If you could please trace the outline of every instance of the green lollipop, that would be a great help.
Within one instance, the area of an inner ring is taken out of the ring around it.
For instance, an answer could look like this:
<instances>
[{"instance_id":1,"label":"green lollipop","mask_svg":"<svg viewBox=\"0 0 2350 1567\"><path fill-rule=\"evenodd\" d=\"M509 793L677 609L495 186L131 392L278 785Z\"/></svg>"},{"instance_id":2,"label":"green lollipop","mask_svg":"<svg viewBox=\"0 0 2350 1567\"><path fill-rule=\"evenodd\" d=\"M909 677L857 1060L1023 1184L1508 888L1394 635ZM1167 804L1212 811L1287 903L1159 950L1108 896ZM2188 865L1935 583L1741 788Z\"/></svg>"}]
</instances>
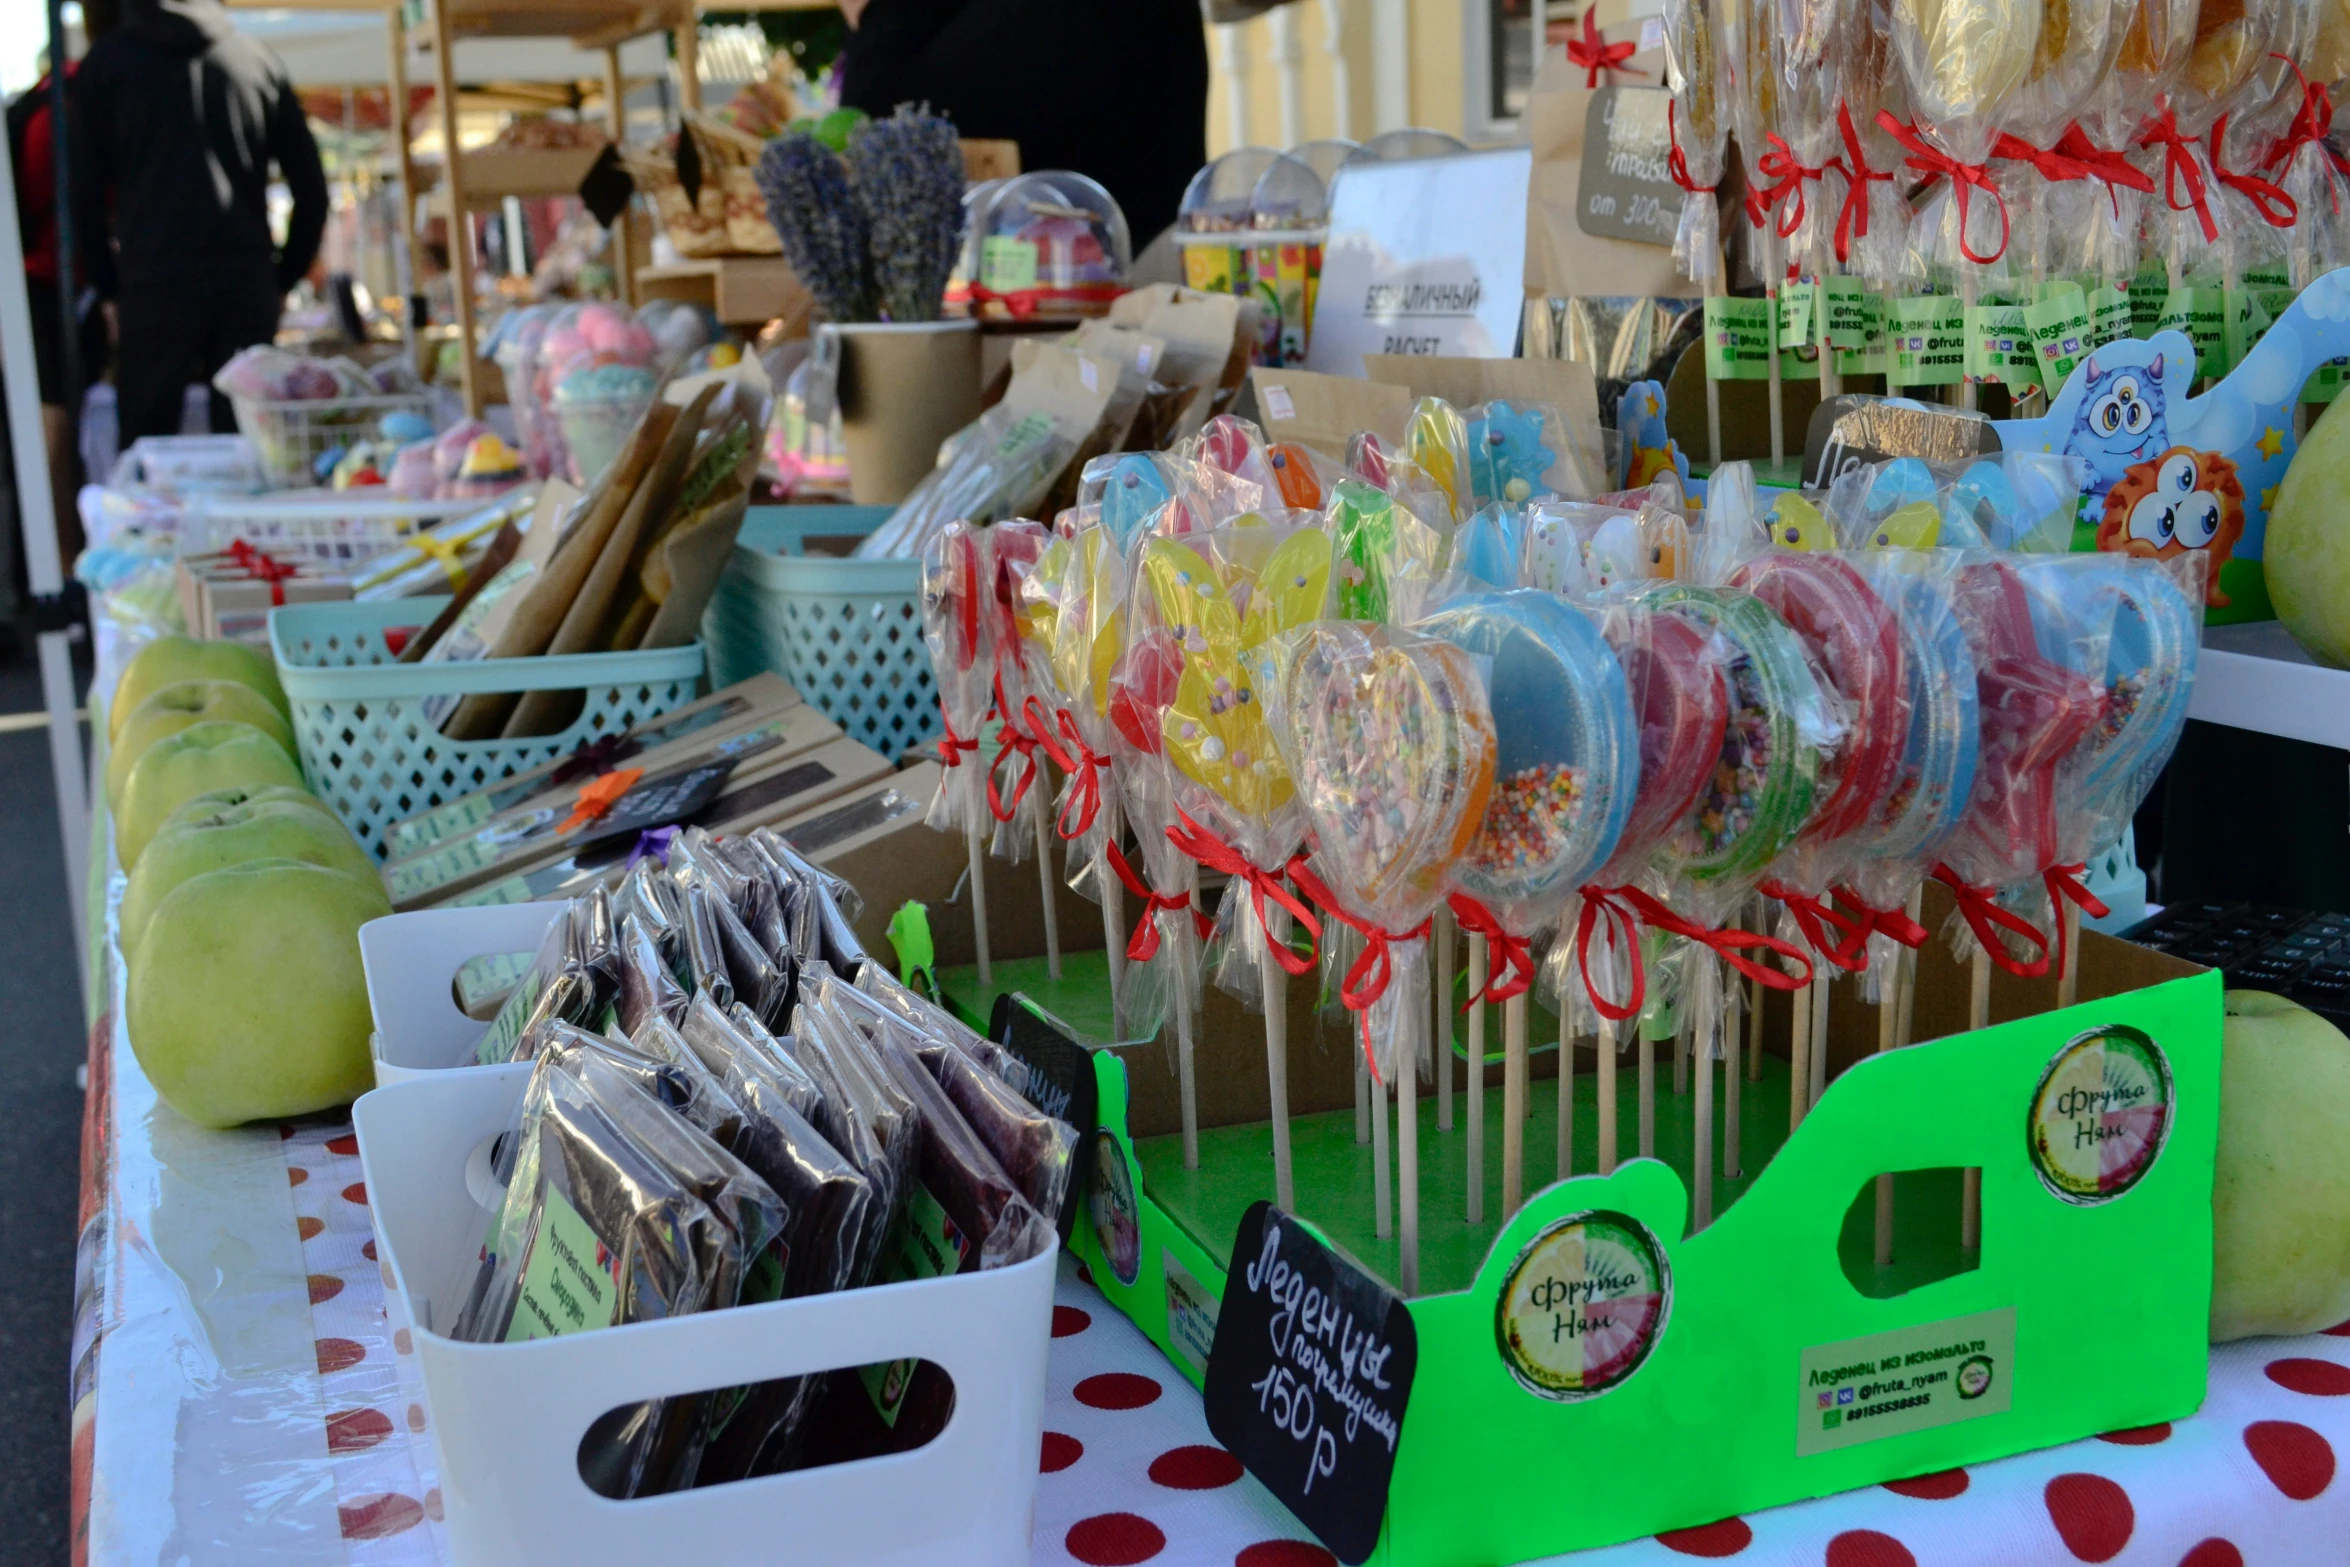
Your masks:
<instances>
[{"instance_id":1,"label":"green lollipop","mask_svg":"<svg viewBox=\"0 0 2350 1567\"><path fill-rule=\"evenodd\" d=\"M1720 758L1693 811L1667 840L1661 855L1668 870L1692 883L1744 892L1798 836L1814 806L1821 754L1834 722L1797 636L1759 598L1742 591L1669 583L1656 588L1651 603L1712 633L1723 664L1729 709Z\"/></svg>"}]
</instances>

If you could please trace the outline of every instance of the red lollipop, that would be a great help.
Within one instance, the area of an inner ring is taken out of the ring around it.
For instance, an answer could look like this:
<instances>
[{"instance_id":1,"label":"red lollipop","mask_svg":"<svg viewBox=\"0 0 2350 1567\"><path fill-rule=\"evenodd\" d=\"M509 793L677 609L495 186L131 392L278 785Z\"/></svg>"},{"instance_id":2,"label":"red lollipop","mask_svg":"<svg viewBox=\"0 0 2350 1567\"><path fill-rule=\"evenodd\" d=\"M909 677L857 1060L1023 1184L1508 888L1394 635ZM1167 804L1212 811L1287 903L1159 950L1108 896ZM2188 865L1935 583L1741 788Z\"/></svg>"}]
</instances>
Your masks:
<instances>
[{"instance_id":1,"label":"red lollipop","mask_svg":"<svg viewBox=\"0 0 2350 1567\"><path fill-rule=\"evenodd\" d=\"M2101 717L2104 696L2098 684L2041 655L2024 582L2012 566L1992 559L1962 568L1956 580L1955 601L1977 664L1980 751L1972 794L1944 858L1951 869L1979 888L1997 888L2028 880L2058 858L2056 767Z\"/></svg>"},{"instance_id":2,"label":"red lollipop","mask_svg":"<svg viewBox=\"0 0 2350 1567\"><path fill-rule=\"evenodd\" d=\"M1610 887L1632 880L1666 836L1693 808L1724 746L1728 702L1720 662L1710 656L1707 634L1685 618L1636 606L1624 606L1603 616L1602 629L1624 670L1639 728L1640 785L1610 861L1592 879L1593 886Z\"/></svg>"},{"instance_id":3,"label":"red lollipop","mask_svg":"<svg viewBox=\"0 0 2350 1567\"><path fill-rule=\"evenodd\" d=\"M1776 550L1747 563L1733 578L1733 585L1753 592L1795 632L1828 682L1850 710L1843 742L1823 759L1819 796L1802 837L1815 844L1833 842L1864 826L1897 783L1909 726L1909 704L1898 624L1891 609L1849 564L1829 554Z\"/></svg>"}]
</instances>

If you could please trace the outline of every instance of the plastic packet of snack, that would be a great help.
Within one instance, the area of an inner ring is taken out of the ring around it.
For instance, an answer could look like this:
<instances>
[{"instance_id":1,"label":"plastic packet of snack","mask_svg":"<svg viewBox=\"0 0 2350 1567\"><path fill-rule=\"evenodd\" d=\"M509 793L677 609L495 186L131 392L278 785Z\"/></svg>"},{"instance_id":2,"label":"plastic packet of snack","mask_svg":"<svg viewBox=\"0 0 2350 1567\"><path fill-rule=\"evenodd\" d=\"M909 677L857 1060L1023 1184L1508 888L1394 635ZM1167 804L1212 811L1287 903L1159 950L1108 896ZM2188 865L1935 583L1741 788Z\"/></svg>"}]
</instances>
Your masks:
<instances>
[{"instance_id":1,"label":"plastic packet of snack","mask_svg":"<svg viewBox=\"0 0 2350 1567\"><path fill-rule=\"evenodd\" d=\"M619 957L608 900L600 889L574 901L551 922L532 963L475 1047L476 1064L502 1064L518 1059L517 1049L531 1025L552 1019L595 1028L619 994Z\"/></svg>"},{"instance_id":2,"label":"plastic packet of snack","mask_svg":"<svg viewBox=\"0 0 2350 1567\"><path fill-rule=\"evenodd\" d=\"M672 1024L656 1016L647 1019L641 1031L623 1037L627 1047L675 1072L686 1089L682 1101L672 1104L686 1119L739 1158L747 1117L745 1110L728 1089L719 1073L705 1064Z\"/></svg>"},{"instance_id":3,"label":"plastic packet of snack","mask_svg":"<svg viewBox=\"0 0 2350 1567\"><path fill-rule=\"evenodd\" d=\"M710 902L730 979L732 998L746 1005L771 1030L784 1026L792 1006L796 966L788 956L780 960L770 955L733 908L715 898Z\"/></svg>"},{"instance_id":4,"label":"plastic packet of snack","mask_svg":"<svg viewBox=\"0 0 2350 1567\"><path fill-rule=\"evenodd\" d=\"M640 1089L603 1051L555 1046L540 1058L509 1134L515 1150L506 1192L483 1252L475 1289L450 1332L470 1342L511 1342L669 1317L772 1297L781 1284L782 1203L766 1183L672 1109ZM602 1496L621 1498L678 1490L693 1483L707 1434L724 1410L726 1394L699 1393L622 1406L593 1422L579 1447L582 1476Z\"/></svg>"},{"instance_id":5,"label":"plastic packet of snack","mask_svg":"<svg viewBox=\"0 0 2350 1567\"><path fill-rule=\"evenodd\" d=\"M822 1092L809 1072L738 1001L730 1012L722 1012L705 996L696 996L678 1030L685 1043L712 1071L719 1073L736 1099L750 1109L754 1098L763 1102L779 1096L812 1124L822 1119ZM737 1077L753 1082L751 1089L738 1088Z\"/></svg>"},{"instance_id":6,"label":"plastic packet of snack","mask_svg":"<svg viewBox=\"0 0 2350 1567\"><path fill-rule=\"evenodd\" d=\"M615 1007L619 1026L633 1038L651 1017L659 1016L673 1025L681 1020L691 998L668 966L644 920L633 911L619 917L618 983Z\"/></svg>"},{"instance_id":7,"label":"plastic packet of snack","mask_svg":"<svg viewBox=\"0 0 2350 1567\"><path fill-rule=\"evenodd\" d=\"M698 882L682 888L681 924L684 932L688 974L695 992L709 996L721 1009L731 1005L735 998L720 925L719 909L725 907L724 899Z\"/></svg>"},{"instance_id":8,"label":"plastic packet of snack","mask_svg":"<svg viewBox=\"0 0 2350 1567\"><path fill-rule=\"evenodd\" d=\"M633 914L641 921L674 976L687 973L684 932L680 924L680 890L655 859L645 858L631 866L611 894L611 906L616 920Z\"/></svg>"},{"instance_id":9,"label":"plastic packet of snack","mask_svg":"<svg viewBox=\"0 0 2350 1567\"><path fill-rule=\"evenodd\" d=\"M689 826L680 831L671 841L668 858L669 872L682 888L698 880L714 883L726 901L740 912L749 894L748 882L718 851L707 833L699 827Z\"/></svg>"},{"instance_id":10,"label":"plastic packet of snack","mask_svg":"<svg viewBox=\"0 0 2350 1567\"><path fill-rule=\"evenodd\" d=\"M782 899L785 877L768 856L747 838L736 837L716 841L716 851L746 879L747 893L742 912L743 922L763 948L782 965L796 952L785 918Z\"/></svg>"},{"instance_id":11,"label":"plastic packet of snack","mask_svg":"<svg viewBox=\"0 0 2350 1567\"><path fill-rule=\"evenodd\" d=\"M763 825L749 835L779 864L801 881L817 886L828 894L847 919L854 921L863 914L864 901L858 889L847 880L808 861L782 835Z\"/></svg>"}]
</instances>

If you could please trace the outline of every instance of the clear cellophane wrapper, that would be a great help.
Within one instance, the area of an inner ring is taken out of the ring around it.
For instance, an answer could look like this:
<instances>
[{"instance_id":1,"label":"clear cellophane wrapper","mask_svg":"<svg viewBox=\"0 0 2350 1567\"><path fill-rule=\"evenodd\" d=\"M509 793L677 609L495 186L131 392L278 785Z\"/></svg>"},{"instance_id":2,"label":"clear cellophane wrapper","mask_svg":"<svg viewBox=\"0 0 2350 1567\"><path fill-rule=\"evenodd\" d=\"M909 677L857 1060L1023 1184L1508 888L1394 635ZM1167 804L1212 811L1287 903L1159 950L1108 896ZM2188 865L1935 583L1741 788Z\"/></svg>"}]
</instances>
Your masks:
<instances>
[{"instance_id":1,"label":"clear cellophane wrapper","mask_svg":"<svg viewBox=\"0 0 2350 1567\"><path fill-rule=\"evenodd\" d=\"M1148 961L1136 961L1129 946L1127 960L1120 966L1118 1004L1130 1036L1145 1039L1175 1018L1178 1007L1195 1019L1200 1005L1201 938L1192 916L1195 900L1187 900L1182 908L1160 908L1142 916L1157 922L1158 944ZM1196 868L1166 837L1176 820L1164 770L1153 757L1123 756L1114 769L1127 822L1134 834L1135 850L1130 866L1155 896L1181 897L1195 884ZM1168 1028L1169 1070L1175 1069L1175 1029Z\"/></svg>"},{"instance_id":2,"label":"clear cellophane wrapper","mask_svg":"<svg viewBox=\"0 0 2350 1567\"><path fill-rule=\"evenodd\" d=\"M952 522L934 534L922 553L921 604L924 639L931 656L943 710L954 739L975 743L993 703L993 662L987 608L991 593L984 536L966 523ZM985 768L977 750L952 753L925 822L935 830L963 837L984 837L994 822L986 800Z\"/></svg>"},{"instance_id":3,"label":"clear cellophane wrapper","mask_svg":"<svg viewBox=\"0 0 2350 1567\"><path fill-rule=\"evenodd\" d=\"M987 635L995 671L992 707L1003 727L991 771L996 796L990 804L990 855L1014 864L1025 863L1036 848L1033 812L1044 809L1051 794L1051 776L1043 754L1030 735L1024 709L1029 694L1050 693L1049 657L1040 624L1030 613L1030 586L1051 536L1040 522L1011 518L987 528L982 537L991 592L985 609L991 619Z\"/></svg>"},{"instance_id":4,"label":"clear cellophane wrapper","mask_svg":"<svg viewBox=\"0 0 2350 1567\"><path fill-rule=\"evenodd\" d=\"M1263 873L1278 876L1304 836L1306 823L1286 764L1269 727L1264 692L1273 677L1274 640L1320 618L1327 608L1332 570L1331 534L1315 512L1252 513L1185 538L1146 539L1135 554L1130 612L1138 636L1176 647L1182 663L1159 719L1167 797L1206 833ZM1222 897L1205 962L1216 983L1255 1010L1263 1010L1269 953L1248 880L1233 875Z\"/></svg>"},{"instance_id":5,"label":"clear cellophane wrapper","mask_svg":"<svg viewBox=\"0 0 2350 1567\"><path fill-rule=\"evenodd\" d=\"M1990 549L2025 555L2068 553L2088 471L2079 457L2012 449L1948 464L1909 457L1852 467L1840 474L1824 497L1823 509L1841 549L1863 552L1920 549ZM2117 420L2132 417L2126 407L2116 406Z\"/></svg>"},{"instance_id":6,"label":"clear cellophane wrapper","mask_svg":"<svg viewBox=\"0 0 2350 1567\"><path fill-rule=\"evenodd\" d=\"M1036 696L1044 721L1075 765L1064 776L1055 810L1056 831L1070 829L1065 841L1066 878L1071 888L1100 903L1099 859L1118 817L1117 795L1108 773L1117 740L1108 715L1109 678L1124 637L1126 563L1099 523L1090 523L1047 546L1024 589L1031 615L1044 629L1047 680ZM1089 769L1079 744L1096 759ZM1088 820L1084 799L1095 802Z\"/></svg>"},{"instance_id":7,"label":"clear cellophane wrapper","mask_svg":"<svg viewBox=\"0 0 2350 1567\"><path fill-rule=\"evenodd\" d=\"M2175 748L2186 719L2200 645L2206 557L2200 550L2165 559L2103 554L2065 576L2068 619L2088 625L2080 668L2102 689L2099 721L2061 764L2057 779L2059 861L2068 864L2092 862L2117 846ZM2105 625L2102 658L2095 657L2095 626Z\"/></svg>"},{"instance_id":8,"label":"clear cellophane wrapper","mask_svg":"<svg viewBox=\"0 0 2350 1567\"><path fill-rule=\"evenodd\" d=\"M1702 284L1720 280L1722 258L1716 190L1723 172L1728 129L1722 98L1724 88L1715 7L1706 0L1669 0L1664 11L1667 83L1673 94L1673 139L1684 165L1688 183L1674 243L1675 262L1685 277Z\"/></svg>"}]
</instances>

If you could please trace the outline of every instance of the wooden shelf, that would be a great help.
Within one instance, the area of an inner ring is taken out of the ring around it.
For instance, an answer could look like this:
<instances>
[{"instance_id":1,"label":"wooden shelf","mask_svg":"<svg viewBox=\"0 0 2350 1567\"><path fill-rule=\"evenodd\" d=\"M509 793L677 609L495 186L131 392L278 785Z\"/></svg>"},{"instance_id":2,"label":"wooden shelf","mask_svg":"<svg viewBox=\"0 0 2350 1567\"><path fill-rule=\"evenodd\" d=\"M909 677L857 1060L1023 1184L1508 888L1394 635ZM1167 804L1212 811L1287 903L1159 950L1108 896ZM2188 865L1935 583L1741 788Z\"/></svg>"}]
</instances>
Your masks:
<instances>
[{"instance_id":1,"label":"wooden shelf","mask_svg":"<svg viewBox=\"0 0 2350 1567\"><path fill-rule=\"evenodd\" d=\"M702 304L712 309L722 323L731 326L756 326L775 318L806 314L811 298L782 257L736 256L682 261L671 265L641 267L634 276L641 298L667 298Z\"/></svg>"},{"instance_id":2,"label":"wooden shelf","mask_svg":"<svg viewBox=\"0 0 2350 1567\"><path fill-rule=\"evenodd\" d=\"M2188 716L2217 724L2338 748L2350 748L2350 672L2317 664L2278 622L2270 621L2206 628Z\"/></svg>"}]
</instances>

